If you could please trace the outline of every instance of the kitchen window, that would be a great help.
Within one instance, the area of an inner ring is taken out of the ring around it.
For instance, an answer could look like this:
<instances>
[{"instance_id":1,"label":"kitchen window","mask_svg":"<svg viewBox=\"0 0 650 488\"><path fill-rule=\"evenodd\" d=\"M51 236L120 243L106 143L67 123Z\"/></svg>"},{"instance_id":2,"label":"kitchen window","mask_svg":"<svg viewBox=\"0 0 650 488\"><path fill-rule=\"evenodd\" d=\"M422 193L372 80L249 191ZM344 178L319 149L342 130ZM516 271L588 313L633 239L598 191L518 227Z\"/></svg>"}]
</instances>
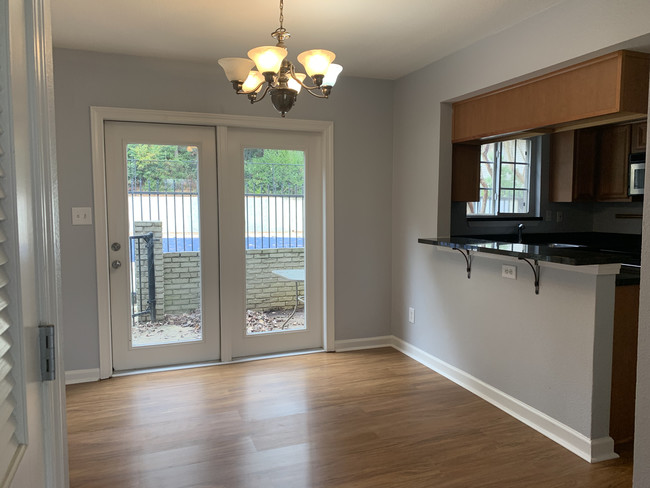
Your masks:
<instances>
[{"instance_id":1,"label":"kitchen window","mask_svg":"<svg viewBox=\"0 0 650 488\"><path fill-rule=\"evenodd\" d=\"M514 217L522 217L534 216L535 207L534 188L535 177L532 157L533 143L531 139L517 139L500 142L496 142L482 145L480 155L480 178L479 201L467 203L467 217L493 216Z\"/></svg>"}]
</instances>

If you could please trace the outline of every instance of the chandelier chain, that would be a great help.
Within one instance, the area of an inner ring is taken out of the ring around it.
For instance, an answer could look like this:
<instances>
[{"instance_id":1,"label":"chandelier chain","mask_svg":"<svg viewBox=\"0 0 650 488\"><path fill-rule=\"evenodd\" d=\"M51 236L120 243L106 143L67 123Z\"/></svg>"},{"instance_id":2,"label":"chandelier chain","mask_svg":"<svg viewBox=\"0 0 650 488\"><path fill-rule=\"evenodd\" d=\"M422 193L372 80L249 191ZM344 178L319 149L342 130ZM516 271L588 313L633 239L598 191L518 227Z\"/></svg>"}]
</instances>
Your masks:
<instances>
[{"instance_id":1,"label":"chandelier chain","mask_svg":"<svg viewBox=\"0 0 650 488\"><path fill-rule=\"evenodd\" d=\"M283 29L283 20L284 22L283 10L284 0L280 0L280 15L279 19L280 25L280 29Z\"/></svg>"}]
</instances>

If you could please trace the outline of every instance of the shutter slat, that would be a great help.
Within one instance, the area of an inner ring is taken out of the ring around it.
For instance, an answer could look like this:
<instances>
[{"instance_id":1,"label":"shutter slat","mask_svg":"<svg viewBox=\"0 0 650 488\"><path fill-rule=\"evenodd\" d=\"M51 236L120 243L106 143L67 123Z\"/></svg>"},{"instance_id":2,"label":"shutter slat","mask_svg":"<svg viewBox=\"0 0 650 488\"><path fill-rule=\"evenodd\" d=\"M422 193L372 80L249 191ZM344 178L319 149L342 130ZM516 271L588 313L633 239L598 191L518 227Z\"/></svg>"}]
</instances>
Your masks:
<instances>
[{"instance_id":1,"label":"shutter slat","mask_svg":"<svg viewBox=\"0 0 650 488\"><path fill-rule=\"evenodd\" d=\"M12 341L8 334L0 335L0 368L2 368L3 362L7 362L7 358L4 357L8 352L12 345Z\"/></svg>"},{"instance_id":2,"label":"shutter slat","mask_svg":"<svg viewBox=\"0 0 650 488\"><path fill-rule=\"evenodd\" d=\"M1 267L0 268L0 288L4 288L9 282L9 278L5 270Z\"/></svg>"},{"instance_id":3,"label":"shutter slat","mask_svg":"<svg viewBox=\"0 0 650 488\"><path fill-rule=\"evenodd\" d=\"M8 296L5 290L4 289L0 289L0 311L5 309L9 304L9 301Z\"/></svg>"},{"instance_id":4,"label":"shutter slat","mask_svg":"<svg viewBox=\"0 0 650 488\"><path fill-rule=\"evenodd\" d=\"M10 418L12 414L15 407L15 402L10 399L2 404L0 407L0 425L5 424Z\"/></svg>"},{"instance_id":5,"label":"shutter slat","mask_svg":"<svg viewBox=\"0 0 650 488\"><path fill-rule=\"evenodd\" d=\"M11 440L15 431L15 424L12 420L12 418L10 418L5 422L0 429L0 445L4 446L8 444Z\"/></svg>"},{"instance_id":6,"label":"shutter slat","mask_svg":"<svg viewBox=\"0 0 650 488\"><path fill-rule=\"evenodd\" d=\"M7 263L8 262L8 258L3 248L0 245L0 265L3 265Z\"/></svg>"},{"instance_id":7,"label":"shutter slat","mask_svg":"<svg viewBox=\"0 0 650 488\"><path fill-rule=\"evenodd\" d=\"M11 371L13 367L13 360L9 356L4 358L0 358L0 382L5 380L5 378L8 378Z\"/></svg>"},{"instance_id":8,"label":"shutter slat","mask_svg":"<svg viewBox=\"0 0 650 488\"><path fill-rule=\"evenodd\" d=\"M14 385L14 381L10 376L0 381L0 405L5 402L8 398L12 390Z\"/></svg>"},{"instance_id":9,"label":"shutter slat","mask_svg":"<svg viewBox=\"0 0 650 488\"><path fill-rule=\"evenodd\" d=\"M7 330L8 330L10 326L10 322L6 313L7 312L0 312L0 334L2 334Z\"/></svg>"}]
</instances>

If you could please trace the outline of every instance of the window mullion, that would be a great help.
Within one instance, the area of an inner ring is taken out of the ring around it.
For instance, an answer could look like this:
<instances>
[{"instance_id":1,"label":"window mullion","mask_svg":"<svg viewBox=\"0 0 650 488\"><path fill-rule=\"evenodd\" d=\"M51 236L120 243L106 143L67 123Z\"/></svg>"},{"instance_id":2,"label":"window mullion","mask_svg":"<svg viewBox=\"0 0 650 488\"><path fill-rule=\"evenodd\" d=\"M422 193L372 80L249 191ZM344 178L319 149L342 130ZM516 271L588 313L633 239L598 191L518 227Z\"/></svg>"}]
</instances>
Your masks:
<instances>
[{"instance_id":1,"label":"window mullion","mask_svg":"<svg viewBox=\"0 0 650 488\"><path fill-rule=\"evenodd\" d=\"M498 216L500 213L500 207L501 203L500 201L501 187L500 183L501 179L501 170L502 142L495 143L495 179L494 184L495 206L495 211L494 215Z\"/></svg>"}]
</instances>

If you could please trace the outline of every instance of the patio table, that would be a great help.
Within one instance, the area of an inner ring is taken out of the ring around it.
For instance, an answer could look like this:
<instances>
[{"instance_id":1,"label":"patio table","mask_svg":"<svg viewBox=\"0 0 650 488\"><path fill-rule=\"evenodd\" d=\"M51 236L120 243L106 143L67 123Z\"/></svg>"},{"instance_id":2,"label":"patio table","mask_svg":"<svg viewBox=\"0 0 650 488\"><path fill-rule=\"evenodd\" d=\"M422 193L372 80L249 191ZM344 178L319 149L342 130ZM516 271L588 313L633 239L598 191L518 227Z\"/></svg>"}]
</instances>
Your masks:
<instances>
[{"instance_id":1,"label":"patio table","mask_svg":"<svg viewBox=\"0 0 650 488\"><path fill-rule=\"evenodd\" d=\"M298 282L305 282L305 269L303 268L301 269L286 269L272 270L272 273L279 276L284 279L289 281L293 281L295 285L295 295L296 299L295 304L293 310L290 315L285 321L280 328L284 329L291 318L295 315L299 302L304 302L304 296L299 296L299 291Z\"/></svg>"}]
</instances>

